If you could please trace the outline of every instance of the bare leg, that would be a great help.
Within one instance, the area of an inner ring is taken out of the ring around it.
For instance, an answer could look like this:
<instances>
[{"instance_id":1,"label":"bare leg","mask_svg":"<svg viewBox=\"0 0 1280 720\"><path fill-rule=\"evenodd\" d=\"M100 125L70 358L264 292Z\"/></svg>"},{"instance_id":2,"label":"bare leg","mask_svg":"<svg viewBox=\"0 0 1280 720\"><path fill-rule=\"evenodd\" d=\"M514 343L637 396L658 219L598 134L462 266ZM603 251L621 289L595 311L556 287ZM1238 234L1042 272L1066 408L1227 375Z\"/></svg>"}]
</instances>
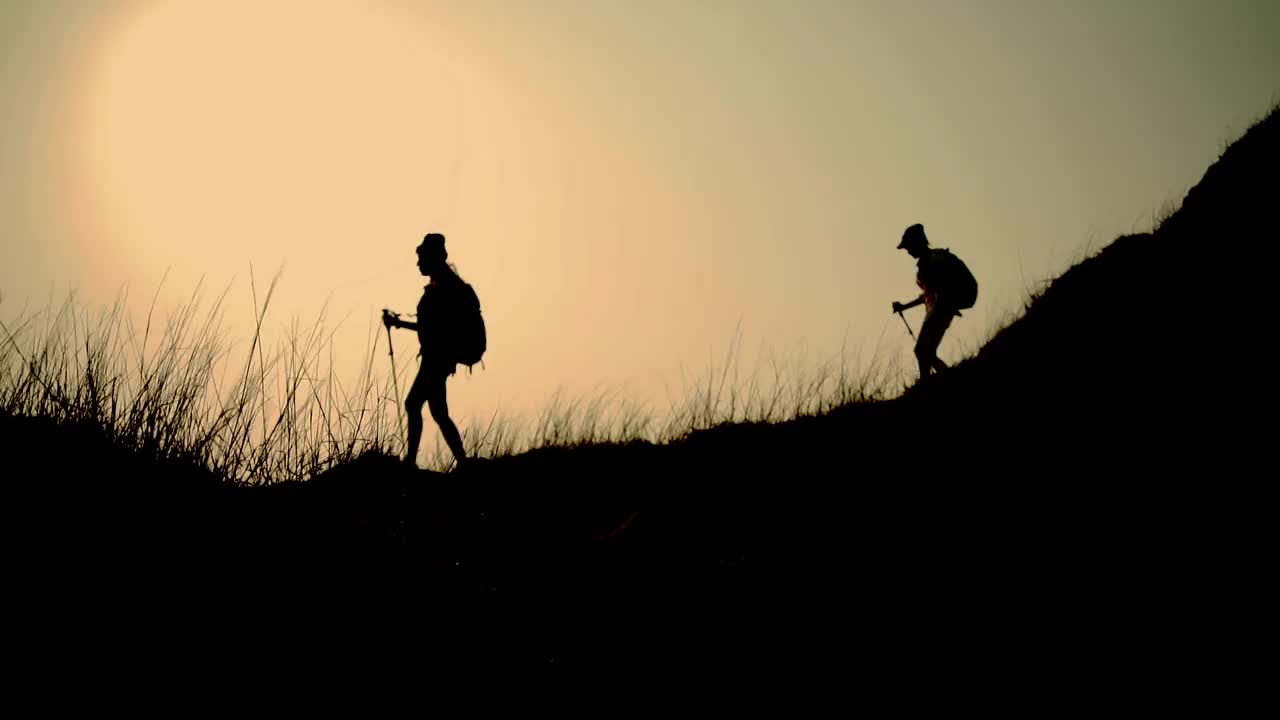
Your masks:
<instances>
[{"instance_id":1,"label":"bare leg","mask_svg":"<svg viewBox=\"0 0 1280 720\"><path fill-rule=\"evenodd\" d=\"M460 467L466 460L465 449L459 432L455 424L449 416L446 394L446 382L447 376L442 376L428 387L427 400L432 417L439 427L441 432L457 463Z\"/></svg>"},{"instance_id":2,"label":"bare leg","mask_svg":"<svg viewBox=\"0 0 1280 720\"><path fill-rule=\"evenodd\" d=\"M917 356L919 367L919 376L921 380L928 376L931 365L927 359Z\"/></svg>"},{"instance_id":3,"label":"bare leg","mask_svg":"<svg viewBox=\"0 0 1280 720\"><path fill-rule=\"evenodd\" d=\"M934 310L927 315L921 327L915 349L915 353L919 366L921 379L927 377L931 371L940 372L947 369L947 365L936 356L936 351L955 314L944 310Z\"/></svg>"},{"instance_id":4,"label":"bare leg","mask_svg":"<svg viewBox=\"0 0 1280 720\"><path fill-rule=\"evenodd\" d=\"M416 465L416 461L424 425L422 414L422 410L426 400L426 381L421 368L405 401L405 406L408 417L408 435L404 462Z\"/></svg>"}]
</instances>

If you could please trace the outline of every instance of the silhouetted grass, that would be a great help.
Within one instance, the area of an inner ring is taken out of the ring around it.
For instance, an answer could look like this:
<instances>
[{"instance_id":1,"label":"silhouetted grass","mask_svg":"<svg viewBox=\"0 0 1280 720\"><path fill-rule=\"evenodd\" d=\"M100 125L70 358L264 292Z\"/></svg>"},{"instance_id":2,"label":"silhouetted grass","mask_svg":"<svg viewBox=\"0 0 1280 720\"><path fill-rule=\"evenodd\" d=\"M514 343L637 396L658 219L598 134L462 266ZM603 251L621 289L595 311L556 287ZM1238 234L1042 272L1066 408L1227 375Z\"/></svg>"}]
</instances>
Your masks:
<instances>
[{"instance_id":1,"label":"silhouetted grass","mask_svg":"<svg viewBox=\"0 0 1280 720\"><path fill-rule=\"evenodd\" d=\"M310 326L293 321L281 343L269 344L264 329L279 275L260 294L256 281L251 282L255 311L254 333L238 351L222 326L226 290L208 304L198 286L187 302L160 319L153 300L140 324L131 319L126 294L94 313L72 294L56 307L20 314L0 325L0 412L15 416L48 418L58 423L98 426L117 445L152 460L180 460L203 466L234 483L267 484L306 479L368 453L402 454L404 439L393 387L406 391L414 368L402 367L397 381L375 369L381 358L381 328L374 328L358 377L345 384L335 371L332 331L326 328L324 310ZM658 410L612 389L574 399L556 391L532 419L501 412L460 423L469 455L488 458L506 457L541 448L567 448L638 441L664 444L724 423L775 422L824 413L848 403L886 398L892 385L894 366L877 358L866 364L846 349L813 365L800 356L762 355L748 371L743 368L740 331L735 331L723 361L698 374L683 376L680 397ZM447 470L453 460L429 422L426 467Z\"/></svg>"},{"instance_id":2,"label":"silhouetted grass","mask_svg":"<svg viewBox=\"0 0 1280 720\"><path fill-rule=\"evenodd\" d=\"M96 425L115 443L148 459L189 461L203 466L235 483L272 483L306 478L368 452L387 452L397 432L393 413L388 413L379 398L391 396L385 380L374 374L370 357L353 386L343 385L332 371L331 338L324 328L324 314L310 327L294 325L289 339L268 351L261 331L276 285L274 279L259 302L255 283L256 325L247 349L235 354L222 328L225 291L206 307L198 287L189 301L160 321L153 302L139 327L129 318L125 295L96 313L84 309L73 294L54 309L20 313L17 319L0 324L0 411L14 416L45 417L64 424Z\"/></svg>"},{"instance_id":3,"label":"silhouetted grass","mask_svg":"<svg viewBox=\"0 0 1280 720\"><path fill-rule=\"evenodd\" d=\"M639 441L658 444L677 442L699 431L734 423L774 423L820 415L849 404L887 399L901 387L901 365L880 354L878 348L869 361L844 346L832 356L812 364L802 355L783 356L771 351L764 354L744 370L740 327L727 345L723 361L695 374L684 374L678 396L661 409L645 405L614 389L603 389L592 395L571 398L559 391L553 393L542 410L532 418L498 414L464 423L461 431L469 455L487 458L500 458L546 448L572 448ZM445 471L452 462L438 433L426 465L431 469Z\"/></svg>"},{"instance_id":4,"label":"silhouetted grass","mask_svg":"<svg viewBox=\"0 0 1280 720\"><path fill-rule=\"evenodd\" d=\"M700 376L685 378L682 400L672 404L667 421L660 436L661 440L678 440L692 433L727 423L776 423L803 417L819 416L847 404L887 399L893 389L899 366L876 352L865 362L860 353L851 353L845 343L835 355L815 363L808 363L803 355L781 356L771 351L752 364L749 374L742 376L741 334L736 331L721 365L708 367Z\"/></svg>"}]
</instances>

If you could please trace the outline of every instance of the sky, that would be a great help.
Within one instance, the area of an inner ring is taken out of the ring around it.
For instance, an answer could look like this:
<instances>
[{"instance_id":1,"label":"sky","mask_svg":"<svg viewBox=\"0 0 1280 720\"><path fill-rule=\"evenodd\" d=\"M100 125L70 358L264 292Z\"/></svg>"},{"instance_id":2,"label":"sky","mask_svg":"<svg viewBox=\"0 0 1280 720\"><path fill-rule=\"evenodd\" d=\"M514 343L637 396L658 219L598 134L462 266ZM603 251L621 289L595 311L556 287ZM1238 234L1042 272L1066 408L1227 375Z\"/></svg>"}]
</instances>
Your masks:
<instances>
[{"instance_id":1,"label":"sky","mask_svg":"<svg viewBox=\"0 0 1280 720\"><path fill-rule=\"evenodd\" d=\"M87 305L108 303L123 290L139 312L156 296L161 310L185 302L202 282L208 297L227 289L227 335L244 341L252 334L254 298L280 272L265 334L283 340L292 324L325 320L339 374L351 374L367 359L383 306L412 313L422 288L413 250L426 232L444 232L451 260L479 294L490 334L484 369L450 381L454 418L535 413L558 391L573 397L609 389L662 409L681 395L685 379L723 360L737 328L747 363L767 352L816 363L842 348L913 365L907 333L889 306L916 296L913 260L894 246L908 224L923 223L934 246L951 248L980 281L979 303L951 327L939 354L950 362L967 355L1024 304L1028 292L1124 232L1146 231L1160 211L1178 202L1226 146L1280 99L1280 5L1270 0L868 1L857 0L623 1L197 0L16 0L0 5L0 320L56 302L72 290ZM400 332L395 353L402 371L416 351L414 336Z\"/></svg>"}]
</instances>

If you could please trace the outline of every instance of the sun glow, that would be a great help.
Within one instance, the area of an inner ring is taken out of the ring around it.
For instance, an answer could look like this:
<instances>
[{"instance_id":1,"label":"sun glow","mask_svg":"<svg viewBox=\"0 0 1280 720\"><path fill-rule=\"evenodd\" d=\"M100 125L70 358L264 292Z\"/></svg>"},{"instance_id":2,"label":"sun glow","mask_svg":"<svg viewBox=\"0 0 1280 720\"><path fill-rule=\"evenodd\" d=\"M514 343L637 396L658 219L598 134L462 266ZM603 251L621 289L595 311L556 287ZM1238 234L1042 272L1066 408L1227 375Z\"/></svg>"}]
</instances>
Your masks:
<instances>
[{"instance_id":1,"label":"sun glow","mask_svg":"<svg viewBox=\"0 0 1280 720\"><path fill-rule=\"evenodd\" d=\"M243 271L246 260L256 257L270 263L324 254L377 237L409 242L428 223L441 220L455 200L460 92L446 61L429 45L430 33L409 33L390 16L356 4L294 0L205 2L178 0L145 4L117 22L99 46L89 87L85 129L89 205L101 237L111 238L122 265L192 263L204 269ZM353 253L345 261L360 263Z\"/></svg>"}]
</instances>

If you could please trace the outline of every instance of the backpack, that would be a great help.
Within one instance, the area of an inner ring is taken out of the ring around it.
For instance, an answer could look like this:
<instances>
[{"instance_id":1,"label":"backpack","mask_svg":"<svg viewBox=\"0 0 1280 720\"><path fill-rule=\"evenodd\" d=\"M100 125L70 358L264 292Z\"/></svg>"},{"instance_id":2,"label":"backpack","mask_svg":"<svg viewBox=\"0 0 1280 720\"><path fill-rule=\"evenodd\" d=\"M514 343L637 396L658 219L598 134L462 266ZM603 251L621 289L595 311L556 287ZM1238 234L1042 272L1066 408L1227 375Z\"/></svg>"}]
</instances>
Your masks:
<instances>
[{"instance_id":1,"label":"backpack","mask_svg":"<svg viewBox=\"0 0 1280 720\"><path fill-rule=\"evenodd\" d=\"M478 298L472 286L464 283L462 287L462 295L455 321L454 351L457 363L467 365L469 372L474 364L480 362L487 348L487 338L486 329Z\"/></svg>"},{"instance_id":2,"label":"backpack","mask_svg":"<svg viewBox=\"0 0 1280 720\"><path fill-rule=\"evenodd\" d=\"M935 261L939 269L939 276L943 286L942 293L947 303L959 310L972 308L976 302L978 290L976 279L963 261L947 249L943 248L935 251Z\"/></svg>"}]
</instances>

